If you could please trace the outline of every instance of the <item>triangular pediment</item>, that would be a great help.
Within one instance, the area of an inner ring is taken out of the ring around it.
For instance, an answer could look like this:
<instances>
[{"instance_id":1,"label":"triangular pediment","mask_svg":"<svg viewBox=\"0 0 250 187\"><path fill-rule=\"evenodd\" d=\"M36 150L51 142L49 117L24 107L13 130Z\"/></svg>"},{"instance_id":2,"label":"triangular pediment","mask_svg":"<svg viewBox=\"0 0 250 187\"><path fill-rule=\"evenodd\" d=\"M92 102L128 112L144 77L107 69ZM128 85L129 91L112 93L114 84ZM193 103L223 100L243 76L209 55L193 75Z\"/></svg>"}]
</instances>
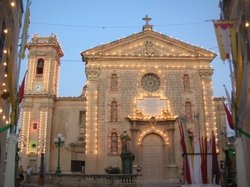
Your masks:
<instances>
[{"instance_id":1,"label":"triangular pediment","mask_svg":"<svg viewBox=\"0 0 250 187\"><path fill-rule=\"evenodd\" d=\"M81 53L85 60L92 57L98 58L99 57L117 57L115 58L124 57L148 57L152 58L153 57L158 58L156 57L165 58L163 57L172 58L188 58L188 57L192 58L196 57L201 58L205 58L211 60L217 55L205 49L195 46L186 43L176 39L167 36L151 30L147 31L143 31L139 33L131 35L125 38L117 40L113 42L95 47L91 49L84 51Z\"/></svg>"}]
</instances>

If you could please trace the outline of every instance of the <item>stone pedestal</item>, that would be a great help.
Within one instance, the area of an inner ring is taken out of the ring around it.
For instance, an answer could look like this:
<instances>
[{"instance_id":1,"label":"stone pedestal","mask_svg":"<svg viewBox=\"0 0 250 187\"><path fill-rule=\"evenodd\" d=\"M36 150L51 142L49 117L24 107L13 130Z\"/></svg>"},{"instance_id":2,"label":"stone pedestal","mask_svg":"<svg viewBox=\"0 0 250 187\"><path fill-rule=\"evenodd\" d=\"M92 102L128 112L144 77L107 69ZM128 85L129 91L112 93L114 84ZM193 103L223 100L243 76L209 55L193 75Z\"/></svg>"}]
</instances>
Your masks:
<instances>
[{"instance_id":1,"label":"stone pedestal","mask_svg":"<svg viewBox=\"0 0 250 187\"><path fill-rule=\"evenodd\" d=\"M133 153L129 152L122 152L120 156L121 156L122 164L122 174L132 174L132 163L135 157Z\"/></svg>"}]
</instances>

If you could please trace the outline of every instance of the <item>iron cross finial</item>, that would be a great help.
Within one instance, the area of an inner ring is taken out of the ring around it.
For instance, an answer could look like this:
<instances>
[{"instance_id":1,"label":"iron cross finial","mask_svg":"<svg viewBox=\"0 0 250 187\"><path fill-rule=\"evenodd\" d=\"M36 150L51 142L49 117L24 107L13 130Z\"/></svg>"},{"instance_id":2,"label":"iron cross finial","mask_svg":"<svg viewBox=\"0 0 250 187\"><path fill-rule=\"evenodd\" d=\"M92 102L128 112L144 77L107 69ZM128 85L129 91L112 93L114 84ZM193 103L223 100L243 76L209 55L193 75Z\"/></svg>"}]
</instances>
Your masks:
<instances>
[{"instance_id":1,"label":"iron cross finial","mask_svg":"<svg viewBox=\"0 0 250 187\"><path fill-rule=\"evenodd\" d=\"M146 23L145 25L149 25L149 21L151 20L150 16L149 18L147 14L146 15L143 19Z\"/></svg>"}]
</instances>

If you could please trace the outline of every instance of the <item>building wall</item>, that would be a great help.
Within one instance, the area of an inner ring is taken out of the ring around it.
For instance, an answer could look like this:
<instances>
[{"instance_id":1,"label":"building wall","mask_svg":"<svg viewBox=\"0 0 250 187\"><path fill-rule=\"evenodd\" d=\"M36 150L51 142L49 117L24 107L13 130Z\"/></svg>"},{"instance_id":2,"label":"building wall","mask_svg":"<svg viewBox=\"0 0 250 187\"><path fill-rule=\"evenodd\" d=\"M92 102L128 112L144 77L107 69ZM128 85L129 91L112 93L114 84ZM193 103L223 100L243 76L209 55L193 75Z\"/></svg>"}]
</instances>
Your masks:
<instances>
[{"instance_id":1,"label":"building wall","mask_svg":"<svg viewBox=\"0 0 250 187\"><path fill-rule=\"evenodd\" d=\"M144 111L143 117L139 119L132 117L137 115L135 110L140 109L138 102L154 97L154 101L161 100L165 102L164 108L168 110L172 116L176 116L172 122L168 118L163 121L162 113L156 114L158 131L153 133L157 134L164 139L161 133L166 133L169 141L165 148L166 160L167 164L164 175L171 179L180 178L182 166L182 156L179 142L180 138L177 119L178 115L185 114L185 103L190 102L192 106L192 120L186 123L195 136L196 126L199 126L201 135L210 137L212 129L216 131L216 120L212 89L212 70L210 66L211 59L199 59L190 57L176 58L167 58L165 53L168 49L157 55L151 58L143 54L137 54L135 53L142 50L144 41L139 36L135 36L137 40L130 41L130 36L121 41L116 41L105 46L98 47L82 53L86 60L87 89L86 96L87 100L86 109L87 113L86 128L86 173L104 173L104 168L110 165L121 167L121 160L119 154L111 154L110 149L109 134L116 131L119 137L123 132L125 128L132 137L132 148L136 157L134 164L141 164L143 155L140 155L140 146L137 145L140 136L147 137L143 133L148 130L152 130L150 124L150 116L146 116ZM151 93L144 90L141 85L142 77L148 73L152 73L157 75L161 81L160 89L155 92ZM111 105L112 101L116 102L118 106L118 120L114 122L110 121ZM153 45L157 43L167 48L173 43L164 43L162 38L158 40L149 34L145 40L152 41ZM111 78L114 73L118 75L118 89L115 93L111 91ZM183 77L186 73L189 77L190 81L190 85L188 90L184 90ZM182 53L183 48L179 48L175 46L173 56ZM134 54L128 50L124 55L125 48L129 49L133 48ZM197 124L194 116L199 113L199 119ZM133 127L137 128L135 135ZM121 151L121 144L118 150ZM162 55L162 58L156 58ZM115 52L119 51L120 55ZM172 132L169 131L172 127ZM146 34L142 32L141 35ZM97 131L93 130L97 128Z\"/></svg>"},{"instance_id":2,"label":"building wall","mask_svg":"<svg viewBox=\"0 0 250 187\"><path fill-rule=\"evenodd\" d=\"M241 92L240 97L236 114L235 123L238 127L244 130L245 132L250 133L250 127L249 123L250 119L249 115L250 111L250 91L249 93L250 87L250 59L249 55L250 51L250 27L245 25L247 21L250 24L249 16L250 18L250 2L247 0L232 0L230 1L221 1L221 5L222 19L229 20L235 20L234 25L237 34L241 36L241 46L243 61L243 67L242 78L241 82L242 84L241 88L236 90L236 93ZM243 143L246 168L250 168L249 154L250 156L250 139L244 136L241 136ZM247 176L247 180L248 187L250 184L250 176L249 172L246 172ZM236 70L233 75L237 78L239 75ZM236 136L240 136L236 130Z\"/></svg>"},{"instance_id":3,"label":"building wall","mask_svg":"<svg viewBox=\"0 0 250 187\"><path fill-rule=\"evenodd\" d=\"M4 93L10 92L12 95L16 95L17 90L18 68L17 70L18 65L17 64L19 33L21 25L21 21L23 9L23 4L22 0L14 0L15 6L11 6L10 1L6 0L1 0L0 3L1 10L0 13L0 31L1 35L0 54L1 52L0 59L0 93L1 97ZM3 185L6 155L5 150L6 152L6 141L7 133L1 133L0 140L0 186ZM2 127L9 123L9 115L10 103L9 99L4 99L0 98L0 127ZM4 28L3 26L4 22L6 29L9 31L6 33L3 32ZM8 74L9 80L8 81L4 74ZM7 49L7 53L3 53L3 49ZM8 65L8 72L5 70ZM6 60L8 56L8 61ZM5 86L2 84L5 83Z\"/></svg>"},{"instance_id":4,"label":"building wall","mask_svg":"<svg viewBox=\"0 0 250 187\"><path fill-rule=\"evenodd\" d=\"M61 169L66 173L71 171L71 160L78 159L84 161L85 143L84 141L85 137L85 124L81 123L80 116L81 111L85 112L85 98L59 98L55 103L54 107L52 124L51 129L49 154L51 155L50 160L48 164L47 171L54 172L57 166L58 156L58 149L55 145L53 140L59 132L65 137L65 142L61 150ZM79 153L82 158L76 158L74 154L76 154Z\"/></svg>"}]
</instances>

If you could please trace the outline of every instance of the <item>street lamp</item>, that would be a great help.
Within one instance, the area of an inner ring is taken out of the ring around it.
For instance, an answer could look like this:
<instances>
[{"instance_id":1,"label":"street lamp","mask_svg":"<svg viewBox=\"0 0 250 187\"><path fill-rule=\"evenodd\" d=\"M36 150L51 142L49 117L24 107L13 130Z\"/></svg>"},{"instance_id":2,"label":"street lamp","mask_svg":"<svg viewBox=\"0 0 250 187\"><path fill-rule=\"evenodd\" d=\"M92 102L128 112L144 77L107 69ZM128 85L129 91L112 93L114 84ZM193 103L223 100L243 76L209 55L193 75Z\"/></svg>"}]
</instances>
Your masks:
<instances>
[{"instance_id":1,"label":"street lamp","mask_svg":"<svg viewBox=\"0 0 250 187\"><path fill-rule=\"evenodd\" d=\"M58 149L58 163L57 168L55 173L57 174L61 174L60 163L60 147L62 147L64 143L65 139L60 132L58 135L57 133L56 139L55 137L54 142L56 146Z\"/></svg>"}]
</instances>

